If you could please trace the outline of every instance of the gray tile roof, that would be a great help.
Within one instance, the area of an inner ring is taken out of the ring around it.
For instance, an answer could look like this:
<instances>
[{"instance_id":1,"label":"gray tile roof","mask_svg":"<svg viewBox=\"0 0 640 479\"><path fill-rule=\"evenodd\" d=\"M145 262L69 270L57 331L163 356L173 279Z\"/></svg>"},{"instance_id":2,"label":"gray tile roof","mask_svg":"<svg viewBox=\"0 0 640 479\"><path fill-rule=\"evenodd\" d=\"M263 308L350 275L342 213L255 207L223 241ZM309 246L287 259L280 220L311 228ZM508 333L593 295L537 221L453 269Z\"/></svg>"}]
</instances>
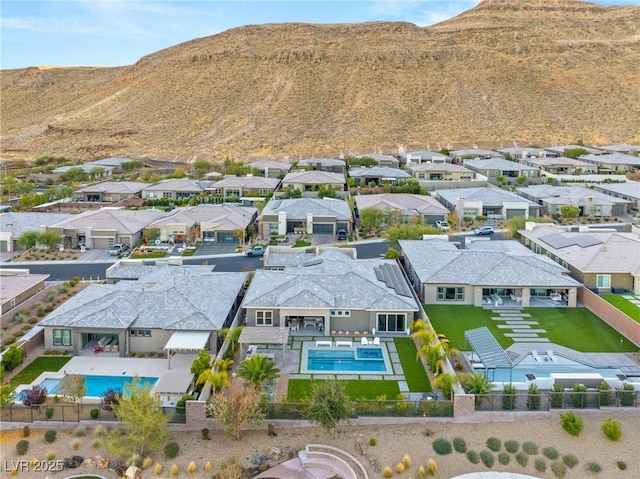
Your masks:
<instances>
[{"instance_id":1,"label":"gray tile roof","mask_svg":"<svg viewBox=\"0 0 640 479\"><path fill-rule=\"evenodd\" d=\"M567 145L545 147L544 149L551 152L556 153L560 155L564 155L567 150L578 149L583 149L592 154L599 154L603 151L594 148L590 148L582 145L570 144Z\"/></svg>"},{"instance_id":2,"label":"gray tile roof","mask_svg":"<svg viewBox=\"0 0 640 479\"><path fill-rule=\"evenodd\" d=\"M77 215L65 213L50 213L28 212L10 212L0 214L0 230L7 232L12 231L15 238L26 231L44 231L44 227L53 225L65 220L75 217Z\"/></svg>"},{"instance_id":3,"label":"gray tile roof","mask_svg":"<svg viewBox=\"0 0 640 479\"><path fill-rule=\"evenodd\" d=\"M153 210L127 210L115 207L105 207L98 210L91 210L79 214L48 226L58 228L75 228L79 229L90 227L97 229L104 230L112 229L118 231L119 234L134 234L140 231L147 226L153 221L163 217L169 216L170 212L152 209Z\"/></svg>"},{"instance_id":4,"label":"gray tile roof","mask_svg":"<svg viewBox=\"0 0 640 479\"><path fill-rule=\"evenodd\" d=\"M563 186L541 185L534 185L528 187L520 188L516 188L517 193L530 198L543 201L549 204L559 204L563 205L569 203L577 205L583 205L587 204L587 198L593 198L596 203L604 205L621 204L628 204L629 201L615 198L592 189L579 186Z\"/></svg>"},{"instance_id":5,"label":"gray tile roof","mask_svg":"<svg viewBox=\"0 0 640 479\"><path fill-rule=\"evenodd\" d=\"M421 150L419 151L415 151L407 152L399 154L399 157L406 162L409 157L414 158L418 157L422 160L430 160L435 159L447 161L452 159L450 157L441 153L428 150Z\"/></svg>"},{"instance_id":6,"label":"gray tile roof","mask_svg":"<svg viewBox=\"0 0 640 479\"><path fill-rule=\"evenodd\" d=\"M334 217L338 220L342 220L346 221L351 219L351 211L348 204L344 201L336 199L325 198L321 199L315 198L301 198L297 199L271 199L265 206L262 212L262 216L271 215L276 215L281 211L287 212L287 219L302 219L306 220L308 213L318 216Z\"/></svg>"},{"instance_id":7,"label":"gray tile roof","mask_svg":"<svg viewBox=\"0 0 640 479\"><path fill-rule=\"evenodd\" d=\"M506 202L526 202L531 206L539 208L539 205L516 194L495 188L479 187L475 188L467 188L449 189L435 190L433 193L438 197L442 197L451 204L455 205L458 199L463 199L471 201L482 201L483 205L499 206Z\"/></svg>"},{"instance_id":8,"label":"gray tile roof","mask_svg":"<svg viewBox=\"0 0 640 479\"><path fill-rule=\"evenodd\" d=\"M504 171L506 170L511 171L522 171L539 170L539 168L532 166L530 166L519 163L501 158L491 158L489 159L467 160L463 163L465 167L476 170L483 170L492 169Z\"/></svg>"},{"instance_id":9,"label":"gray tile roof","mask_svg":"<svg viewBox=\"0 0 640 479\"><path fill-rule=\"evenodd\" d=\"M332 158L311 158L309 159L303 159L298 162L297 166L319 166L323 167L344 166L347 164L344 160Z\"/></svg>"},{"instance_id":10,"label":"gray tile roof","mask_svg":"<svg viewBox=\"0 0 640 479\"><path fill-rule=\"evenodd\" d=\"M397 168L398 163L399 165L399 160L394 157L390 155L378 154L373 153L369 154L357 155L356 158L360 158L367 157L375 160L379 164L382 162L394 164Z\"/></svg>"},{"instance_id":11,"label":"gray tile roof","mask_svg":"<svg viewBox=\"0 0 640 479\"><path fill-rule=\"evenodd\" d=\"M450 163L419 163L421 164L411 165L408 167L413 171L439 171L462 172L471 172L471 170L462 166Z\"/></svg>"},{"instance_id":12,"label":"gray tile roof","mask_svg":"<svg viewBox=\"0 0 640 479\"><path fill-rule=\"evenodd\" d=\"M640 199L640 182L636 181L628 181L624 183L604 184L600 184L594 185L594 189L595 189L621 195L626 196L631 198Z\"/></svg>"},{"instance_id":13,"label":"gray tile roof","mask_svg":"<svg viewBox=\"0 0 640 479\"><path fill-rule=\"evenodd\" d=\"M413 176L406 171L396 168L388 167L375 166L371 167L352 167L348 170L351 177L358 178L366 177L370 178L374 177L385 178L410 178Z\"/></svg>"},{"instance_id":14,"label":"gray tile roof","mask_svg":"<svg viewBox=\"0 0 640 479\"><path fill-rule=\"evenodd\" d=\"M127 181L105 181L76 190L76 193L108 193L117 194L126 193L133 194L138 193L143 189L149 185L148 183Z\"/></svg>"},{"instance_id":15,"label":"gray tile roof","mask_svg":"<svg viewBox=\"0 0 640 479\"><path fill-rule=\"evenodd\" d=\"M170 215L157 220L149 225L161 228L166 228L168 224L185 224L190 227L196 224L207 223L217 223L215 230L222 231L230 231L238 228L245 229L251 221L257 210L253 207L218 205L203 204L192 207L183 207L172 210Z\"/></svg>"},{"instance_id":16,"label":"gray tile roof","mask_svg":"<svg viewBox=\"0 0 640 479\"><path fill-rule=\"evenodd\" d=\"M272 161L268 160L259 161L250 163L249 165L263 172L267 169L277 169L287 171L293 166L289 163Z\"/></svg>"},{"instance_id":17,"label":"gray tile roof","mask_svg":"<svg viewBox=\"0 0 640 479\"><path fill-rule=\"evenodd\" d=\"M345 184L345 175L341 173L329 172L314 170L309 171L294 171L289 173L283 178L282 183L283 185L294 184L316 184L320 185L333 184Z\"/></svg>"},{"instance_id":18,"label":"gray tile roof","mask_svg":"<svg viewBox=\"0 0 640 479\"><path fill-rule=\"evenodd\" d=\"M429 214L448 214L449 210L439 202L435 198L431 196L411 194L377 194L373 195L359 195L354 197L359 211L366 208L374 208L386 211L390 211L397 210L406 215L413 215L418 214L422 215Z\"/></svg>"},{"instance_id":19,"label":"gray tile roof","mask_svg":"<svg viewBox=\"0 0 640 479\"><path fill-rule=\"evenodd\" d=\"M143 191L164 191L187 192L202 192L203 190L196 182L188 179L167 179L143 188Z\"/></svg>"},{"instance_id":20,"label":"gray tile roof","mask_svg":"<svg viewBox=\"0 0 640 479\"><path fill-rule=\"evenodd\" d=\"M640 158L630 155L618 153L614 153L610 154L591 154L580 156L577 158L584 161L595 163L598 163L620 165L631 165L636 167L640 166Z\"/></svg>"},{"instance_id":21,"label":"gray tile roof","mask_svg":"<svg viewBox=\"0 0 640 479\"><path fill-rule=\"evenodd\" d=\"M251 189L270 189L272 190L276 188L281 181L277 178L271 178L259 176L227 176L208 187L208 189L212 189L233 187L237 187Z\"/></svg>"},{"instance_id":22,"label":"gray tile roof","mask_svg":"<svg viewBox=\"0 0 640 479\"><path fill-rule=\"evenodd\" d=\"M551 158L527 158L522 161L541 167L549 166L554 167L583 167L594 166L590 163L589 163L575 159L564 157L555 157Z\"/></svg>"}]
</instances>

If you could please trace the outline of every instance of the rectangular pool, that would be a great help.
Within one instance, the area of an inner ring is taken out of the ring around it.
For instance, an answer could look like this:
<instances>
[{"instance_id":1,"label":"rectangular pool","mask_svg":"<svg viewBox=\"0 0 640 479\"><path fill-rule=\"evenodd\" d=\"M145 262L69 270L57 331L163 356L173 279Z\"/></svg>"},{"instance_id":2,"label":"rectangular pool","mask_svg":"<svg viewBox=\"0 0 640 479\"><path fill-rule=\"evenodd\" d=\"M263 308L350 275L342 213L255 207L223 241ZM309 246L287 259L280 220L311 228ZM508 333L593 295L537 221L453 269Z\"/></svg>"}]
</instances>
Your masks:
<instances>
[{"instance_id":1,"label":"rectangular pool","mask_svg":"<svg viewBox=\"0 0 640 479\"><path fill-rule=\"evenodd\" d=\"M103 393L109 389L123 389L125 384L132 382L135 377L127 376L110 376L82 375L85 379L85 385L87 389L86 397L100 397ZM47 388L48 395L55 395L57 392L57 388L61 380L56 378L47 378L39 383L39 386ZM150 377L139 377L141 383L147 383L153 386L156 382L158 378Z\"/></svg>"},{"instance_id":2,"label":"rectangular pool","mask_svg":"<svg viewBox=\"0 0 640 479\"><path fill-rule=\"evenodd\" d=\"M371 373L391 373L388 361L385 353L382 348L365 348L355 347L346 349L318 349L308 348L306 352L306 357L303 355L303 362L302 366L303 372L313 373L326 372L339 374L342 373L358 373L362 374Z\"/></svg>"}]
</instances>

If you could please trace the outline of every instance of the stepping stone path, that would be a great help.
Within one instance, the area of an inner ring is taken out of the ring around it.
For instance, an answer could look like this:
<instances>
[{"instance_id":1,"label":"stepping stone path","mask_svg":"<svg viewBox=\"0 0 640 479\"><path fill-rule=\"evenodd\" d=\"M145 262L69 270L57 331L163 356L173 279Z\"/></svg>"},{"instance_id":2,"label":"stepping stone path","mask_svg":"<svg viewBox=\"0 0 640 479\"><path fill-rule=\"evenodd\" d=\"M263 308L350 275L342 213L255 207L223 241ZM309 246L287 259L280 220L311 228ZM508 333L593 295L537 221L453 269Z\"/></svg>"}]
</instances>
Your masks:
<instances>
[{"instance_id":1,"label":"stepping stone path","mask_svg":"<svg viewBox=\"0 0 640 479\"><path fill-rule=\"evenodd\" d=\"M545 329L535 328L535 326L539 326L538 322L530 319L526 320L524 318L531 318L531 314L524 313L519 309L495 309L491 312L499 316L492 316L491 320L504 322L504 324L499 324L498 327L506 337L510 338L515 342L547 343L551 341L543 335L547 333Z\"/></svg>"}]
</instances>

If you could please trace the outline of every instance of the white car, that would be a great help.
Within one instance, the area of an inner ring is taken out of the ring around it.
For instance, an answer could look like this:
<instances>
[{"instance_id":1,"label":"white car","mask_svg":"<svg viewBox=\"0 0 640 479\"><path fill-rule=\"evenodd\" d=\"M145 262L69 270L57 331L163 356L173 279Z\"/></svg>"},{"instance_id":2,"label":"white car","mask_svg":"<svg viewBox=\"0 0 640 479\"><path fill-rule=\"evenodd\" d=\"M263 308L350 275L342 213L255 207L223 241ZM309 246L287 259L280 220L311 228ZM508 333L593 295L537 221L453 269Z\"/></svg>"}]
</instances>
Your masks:
<instances>
[{"instance_id":1,"label":"white car","mask_svg":"<svg viewBox=\"0 0 640 479\"><path fill-rule=\"evenodd\" d=\"M450 229L450 227L447 221L441 220L437 220L435 223L436 226L442 230L445 231Z\"/></svg>"}]
</instances>

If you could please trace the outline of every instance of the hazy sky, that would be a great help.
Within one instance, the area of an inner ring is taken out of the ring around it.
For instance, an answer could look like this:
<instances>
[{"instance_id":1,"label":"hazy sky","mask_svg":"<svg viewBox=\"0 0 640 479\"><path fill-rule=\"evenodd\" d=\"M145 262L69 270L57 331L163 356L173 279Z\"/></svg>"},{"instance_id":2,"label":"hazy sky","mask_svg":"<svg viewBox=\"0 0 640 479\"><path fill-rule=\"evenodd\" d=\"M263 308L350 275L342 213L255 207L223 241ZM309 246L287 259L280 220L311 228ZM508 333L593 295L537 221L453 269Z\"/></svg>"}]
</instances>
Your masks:
<instances>
[{"instance_id":1,"label":"hazy sky","mask_svg":"<svg viewBox=\"0 0 640 479\"><path fill-rule=\"evenodd\" d=\"M251 24L297 22L332 23L350 23L370 21L407 21L423 27L452 17L477 5L480 0L386 0L374 1L364 0L342 1L334 0L314 1L306 0L288 1L202 0L198 1L122 0L0 0L0 68L5 69L33 66L116 66L133 64L141 57L188 40L211 35L239 26ZM594 3L613 5L640 5L640 0L594 0Z\"/></svg>"}]
</instances>

